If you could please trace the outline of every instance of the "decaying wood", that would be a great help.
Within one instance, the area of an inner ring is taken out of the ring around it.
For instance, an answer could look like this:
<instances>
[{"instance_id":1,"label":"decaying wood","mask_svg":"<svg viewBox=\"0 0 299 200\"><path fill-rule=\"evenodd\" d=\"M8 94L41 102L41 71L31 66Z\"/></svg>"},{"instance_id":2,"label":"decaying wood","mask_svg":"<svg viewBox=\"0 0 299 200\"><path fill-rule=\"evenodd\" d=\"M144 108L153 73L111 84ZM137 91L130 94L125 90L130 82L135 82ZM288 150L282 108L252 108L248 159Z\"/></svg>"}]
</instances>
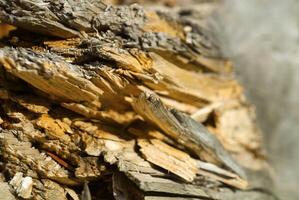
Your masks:
<instances>
[{"instance_id":1,"label":"decaying wood","mask_svg":"<svg viewBox=\"0 0 299 200\"><path fill-rule=\"evenodd\" d=\"M245 199L257 199L255 200L264 199L275 199L270 195L272 194L264 193L259 194L255 191L233 191L227 188L223 188L219 191L207 188L208 182L205 182L206 186L199 186L195 187L191 185L183 184L178 184L168 179L158 178L147 176L140 176L136 175L129 179L122 174L114 174L113 181L114 185L113 186L115 197L117 200L124 199L130 199L159 200L166 199L173 200L186 199L190 200L203 199L225 199L230 200ZM132 184L131 180L137 180L137 185L142 191L138 190L133 183L132 187L126 187L127 185Z\"/></svg>"},{"instance_id":2,"label":"decaying wood","mask_svg":"<svg viewBox=\"0 0 299 200\"><path fill-rule=\"evenodd\" d=\"M218 4L214 2L198 3L191 7L175 7L180 3L173 1L170 9L163 6L147 7L152 1L143 2L145 6L135 5L123 5L132 1L109 1L113 6L94 0L61 0L57 1L35 0L0 0L0 27L6 28L0 34L0 79L0 152L1 170L0 191L11 199L16 198L50 200L81 199L85 200L106 198L146 200L173 199L274 199L261 180L267 178L267 163L263 151L261 137L255 122L254 109L246 102L242 87L234 78L230 61L222 56L205 22L206 18ZM101 190L94 185L101 183Z\"/></svg>"},{"instance_id":3,"label":"decaying wood","mask_svg":"<svg viewBox=\"0 0 299 200\"><path fill-rule=\"evenodd\" d=\"M168 110L156 96L148 94L141 94L139 98L132 104L137 113L144 117L155 124L171 137L194 152L201 158L211 162L215 162L219 161L227 167L244 177L245 175L241 168L230 156L224 149L222 145L214 135L210 133L200 124L191 118L186 115L175 110Z\"/></svg>"},{"instance_id":4,"label":"decaying wood","mask_svg":"<svg viewBox=\"0 0 299 200\"><path fill-rule=\"evenodd\" d=\"M11 190L8 183L6 182L2 182L1 180L0 185L0 195L1 193L0 199L3 200L14 200L16 199Z\"/></svg>"},{"instance_id":5,"label":"decaying wood","mask_svg":"<svg viewBox=\"0 0 299 200\"><path fill-rule=\"evenodd\" d=\"M11 184L15 190L16 191L18 196L22 198L26 199L30 198L32 190L33 182L31 177L23 177L23 174L19 172L20 173L16 173L10 182L10 186Z\"/></svg>"}]
</instances>

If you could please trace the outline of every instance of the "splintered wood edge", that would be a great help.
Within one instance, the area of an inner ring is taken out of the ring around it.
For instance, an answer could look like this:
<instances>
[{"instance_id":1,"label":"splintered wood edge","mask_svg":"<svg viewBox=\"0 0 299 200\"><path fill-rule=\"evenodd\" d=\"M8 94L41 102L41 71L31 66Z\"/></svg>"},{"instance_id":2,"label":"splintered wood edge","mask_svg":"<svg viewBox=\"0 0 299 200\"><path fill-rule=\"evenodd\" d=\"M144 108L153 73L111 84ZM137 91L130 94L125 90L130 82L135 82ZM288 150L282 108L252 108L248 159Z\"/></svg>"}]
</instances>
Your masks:
<instances>
[{"instance_id":1,"label":"splintered wood edge","mask_svg":"<svg viewBox=\"0 0 299 200\"><path fill-rule=\"evenodd\" d=\"M162 143L162 144L156 140L152 140L138 139L137 143L141 148L140 150L145 157L146 160L164 169L173 173L187 181L192 182L196 176L198 169L196 163L191 159L189 155L185 153L167 145Z\"/></svg>"}]
</instances>

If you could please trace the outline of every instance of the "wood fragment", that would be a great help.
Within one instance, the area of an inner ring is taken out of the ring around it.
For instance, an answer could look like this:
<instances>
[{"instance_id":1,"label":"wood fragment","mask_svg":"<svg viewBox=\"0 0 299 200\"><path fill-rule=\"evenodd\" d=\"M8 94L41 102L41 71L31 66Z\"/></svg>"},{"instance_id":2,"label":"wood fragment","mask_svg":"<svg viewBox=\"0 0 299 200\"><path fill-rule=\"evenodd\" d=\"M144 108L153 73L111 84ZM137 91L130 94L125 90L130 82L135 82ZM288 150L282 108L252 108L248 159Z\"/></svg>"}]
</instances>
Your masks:
<instances>
[{"instance_id":1,"label":"wood fragment","mask_svg":"<svg viewBox=\"0 0 299 200\"><path fill-rule=\"evenodd\" d=\"M205 163L201 161L197 161L198 163L199 169L198 174L205 176L210 177L221 182L234 187L244 190L248 188L248 181L241 178L237 175L228 171L218 167L214 165L209 163Z\"/></svg>"},{"instance_id":2,"label":"wood fragment","mask_svg":"<svg viewBox=\"0 0 299 200\"><path fill-rule=\"evenodd\" d=\"M138 145L142 148L140 150L148 161L158 166L179 176L185 180L191 182L193 181L199 168L197 166L195 161L187 154L183 152L169 146L158 140L154 139L150 140L138 139Z\"/></svg>"},{"instance_id":3,"label":"wood fragment","mask_svg":"<svg viewBox=\"0 0 299 200\"><path fill-rule=\"evenodd\" d=\"M67 163L63 160L54 154L50 152L46 152L46 154L50 156L51 158L64 167L69 170L72 170L72 167Z\"/></svg>"},{"instance_id":4,"label":"wood fragment","mask_svg":"<svg viewBox=\"0 0 299 200\"><path fill-rule=\"evenodd\" d=\"M105 4L97 3L91 0L86 1L80 4L80 9L75 9L76 13L72 11L78 2L68 1L47 2L45 1L31 2L33 1L28 0L21 2L15 2L4 0L0 1L1 13L0 11L1 21L10 24L32 31L41 33L47 35L51 35L66 38L79 36L79 31L89 31L92 29L91 25L91 21L94 16L105 8ZM19 10L23 11L22 14L9 12L13 10ZM57 10L61 5L63 9Z\"/></svg>"},{"instance_id":5,"label":"wood fragment","mask_svg":"<svg viewBox=\"0 0 299 200\"><path fill-rule=\"evenodd\" d=\"M86 181L84 184L84 188L81 195L81 200L91 200L92 199L91 196L90 191L88 185L88 184Z\"/></svg>"},{"instance_id":6,"label":"wood fragment","mask_svg":"<svg viewBox=\"0 0 299 200\"><path fill-rule=\"evenodd\" d=\"M16 192L18 196L22 198L27 199L31 198L32 196L31 191L32 193L33 182L31 177L23 177L23 174L18 172L18 174L17 172L9 183L11 185L12 185Z\"/></svg>"},{"instance_id":7,"label":"wood fragment","mask_svg":"<svg viewBox=\"0 0 299 200\"><path fill-rule=\"evenodd\" d=\"M243 177L246 176L242 169L230 156L223 147L216 137L203 128L204 127L195 121L185 115L174 110L168 110L154 94L150 94L142 93L139 98L135 100L135 104L133 106L136 111L147 120L149 120L164 131L164 133L168 135L197 154L201 159L206 159L211 162L215 162L219 161L227 167L237 173ZM202 152L204 151L208 152L210 157L204 157Z\"/></svg>"},{"instance_id":8,"label":"wood fragment","mask_svg":"<svg viewBox=\"0 0 299 200\"><path fill-rule=\"evenodd\" d=\"M29 173L33 173L33 178L37 178L39 175L46 178L52 179L61 183L66 184L75 185L79 183L75 180L69 178L69 172L60 167L61 166L49 157L42 153L41 153L35 148L31 147L31 143L27 142L18 141L18 139L14 136L13 131L9 131L3 132L2 130L0 139L1 145L1 149L3 153L4 158L11 160L11 173L16 172L22 168L22 172ZM14 132L17 133L17 131Z\"/></svg>"}]
</instances>

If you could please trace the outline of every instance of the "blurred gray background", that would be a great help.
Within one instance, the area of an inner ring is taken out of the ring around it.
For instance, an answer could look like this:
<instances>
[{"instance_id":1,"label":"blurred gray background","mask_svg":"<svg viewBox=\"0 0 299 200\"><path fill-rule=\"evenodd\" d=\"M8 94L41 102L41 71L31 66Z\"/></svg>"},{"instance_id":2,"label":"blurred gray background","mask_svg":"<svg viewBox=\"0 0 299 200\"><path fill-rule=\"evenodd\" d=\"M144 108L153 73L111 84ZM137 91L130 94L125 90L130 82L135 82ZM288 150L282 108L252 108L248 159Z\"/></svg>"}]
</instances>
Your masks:
<instances>
[{"instance_id":1,"label":"blurred gray background","mask_svg":"<svg viewBox=\"0 0 299 200\"><path fill-rule=\"evenodd\" d=\"M217 28L216 33L221 44L221 48L224 54L233 60L236 70L237 77L245 86L246 92L250 102L256 105L259 126L264 131L264 140L271 163L274 168L276 175L275 174L276 191L281 199L294 200L299 200L299 0L225 0L222 8L218 13L213 21Z\"/></svg>"}]
</instances>

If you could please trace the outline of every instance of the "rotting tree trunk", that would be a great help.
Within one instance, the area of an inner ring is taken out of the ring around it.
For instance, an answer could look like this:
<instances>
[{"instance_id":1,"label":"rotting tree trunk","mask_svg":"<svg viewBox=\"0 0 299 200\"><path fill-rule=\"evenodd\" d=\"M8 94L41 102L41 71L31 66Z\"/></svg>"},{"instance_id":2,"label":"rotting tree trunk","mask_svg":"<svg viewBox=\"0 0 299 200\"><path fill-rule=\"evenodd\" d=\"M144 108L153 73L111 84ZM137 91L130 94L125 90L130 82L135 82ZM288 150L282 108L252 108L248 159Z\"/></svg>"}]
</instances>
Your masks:
<instances>
[{"instance_id":1,"label":"rotting tree trunk","mask_svg":"<svg viewBox=\"0 0 299 200\"><path fill-rule=\"evenodd\" d=\"M0 0L0 18L2 31L0 37L7 35L10 30L18 28L0 41L0 117L1 169L0 192L7 195L7 199L20 198L64 200L69 199L131 199L135 200L186 199L275 199L267 187L271 182L267 175L268 166L263 152L261 137L255 122L254 111L244 98L242 87L233 77L233 70L229 60L222 57L205 23L205 19L218 4L214 2L196 3L191 8L185 7L166 8L162 5L150 6L150 0L144 7L136 5L122 5L129 2L112 2L119 5L108 5L98 0L73 1L67 0L50 1L42 0ZM167 4L176 5L175 1L161 1Z\"/></svg>"}]
</instances>

